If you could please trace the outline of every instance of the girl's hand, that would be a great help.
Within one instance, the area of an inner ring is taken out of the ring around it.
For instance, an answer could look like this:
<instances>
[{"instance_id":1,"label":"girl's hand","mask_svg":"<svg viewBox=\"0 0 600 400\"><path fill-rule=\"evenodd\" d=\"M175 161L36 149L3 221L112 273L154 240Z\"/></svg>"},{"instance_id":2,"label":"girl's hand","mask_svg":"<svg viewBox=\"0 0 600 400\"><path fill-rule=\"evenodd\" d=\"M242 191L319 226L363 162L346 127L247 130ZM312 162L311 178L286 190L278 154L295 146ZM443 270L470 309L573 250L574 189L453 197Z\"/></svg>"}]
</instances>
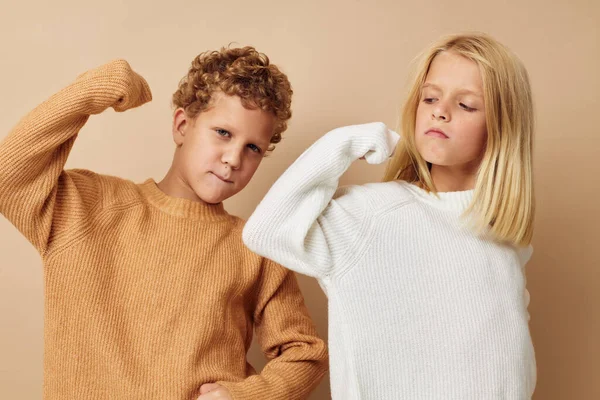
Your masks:
<instances>
[{"instance_id":1,"label":"girl's hand","mask_svg":"<svg viewBox=\"0 0 600 400\"><path fill-rule=\"evenodd\" d=\"M387 131L387 138L392 148L388 158L392 158L396 150L397 145L400 139L400 135L394 131L393 131L389 129ZM366 156L363 156L358 159L360 160L366 160Z\"/></svg>"},{"instance_id":2,"label":"girl's hand","mask_svg":"<svg viewBox=\"0 0 600 400\"><path fill-rule=\"evenodd\" d=\"M209 383L203 384L200 388L200 395L196 400L233 400L228 390L224 387L215 383Z\"/></svg>"}]
</instances>

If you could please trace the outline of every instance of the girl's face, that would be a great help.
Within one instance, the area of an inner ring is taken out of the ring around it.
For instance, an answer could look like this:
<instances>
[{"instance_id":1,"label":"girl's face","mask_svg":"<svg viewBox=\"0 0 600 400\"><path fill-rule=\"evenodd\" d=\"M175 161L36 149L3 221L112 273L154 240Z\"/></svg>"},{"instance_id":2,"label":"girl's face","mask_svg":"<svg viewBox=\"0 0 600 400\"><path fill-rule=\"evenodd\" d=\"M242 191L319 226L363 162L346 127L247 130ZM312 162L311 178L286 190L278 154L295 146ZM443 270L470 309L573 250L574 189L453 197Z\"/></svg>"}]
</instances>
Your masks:
<instances>
[{"instance_id":1,"label":"girl's face","mask_svg":"<svg viewBox=\"0 0 600 400\"><path fill-rule=\"evenodd\" d=\"M421 96L416 115L415 138L416 147L421 156L432 165L432 177L436 168L460 172L461 176L470 175L475 177L485 149L487 136L485 107L481 74L476 63L451 51L445 51L438 54L432 62L421 91Z\"/></svg>"}]
</instances>

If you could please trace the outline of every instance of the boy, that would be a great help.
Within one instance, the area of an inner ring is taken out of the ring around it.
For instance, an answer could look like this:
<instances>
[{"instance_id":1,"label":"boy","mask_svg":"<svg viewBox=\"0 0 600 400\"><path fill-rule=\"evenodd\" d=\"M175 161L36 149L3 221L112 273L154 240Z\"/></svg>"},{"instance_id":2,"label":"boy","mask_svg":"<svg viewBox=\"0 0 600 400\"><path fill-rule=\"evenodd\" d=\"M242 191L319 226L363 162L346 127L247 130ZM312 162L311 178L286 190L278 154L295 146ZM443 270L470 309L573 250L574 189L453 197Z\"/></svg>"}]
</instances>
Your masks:
<instances>
[{"instance_id":1,"label":"boy","mask_svg":"<svg viewBox=\"0 0 600 400\"><path fill-rule=\"evenodd\" d=\"M152 100L146 81L120 59L81 75L76 81L47 100L25 117L0 145L0 210L39 251L44 261L45 318L44 399L304 399L324 375L327 362L326 346L317 336L293 275L274 263L250 252L241 241L243 221L226 213L221 202L244 189L268 150L279 141L289 118L292 91L286 76L252 47L207 52L196 57L174 96L173 136L176 146L172 167L159 184L150 179L141 184L84 170L62 170L77 134L89 117L111 107L121 112ZM270 361L258 376L245 359L255 327L263 350Z\"/></svg>"}]
</instances>

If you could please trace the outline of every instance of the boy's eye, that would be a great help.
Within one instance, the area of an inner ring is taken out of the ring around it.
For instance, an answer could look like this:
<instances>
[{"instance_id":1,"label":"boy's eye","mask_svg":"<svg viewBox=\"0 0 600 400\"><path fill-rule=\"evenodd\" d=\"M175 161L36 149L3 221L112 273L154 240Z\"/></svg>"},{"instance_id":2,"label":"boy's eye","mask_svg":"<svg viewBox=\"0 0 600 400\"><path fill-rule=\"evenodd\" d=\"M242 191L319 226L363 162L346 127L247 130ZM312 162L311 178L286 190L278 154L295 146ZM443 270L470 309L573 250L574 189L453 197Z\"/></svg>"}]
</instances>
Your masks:
<instances>
[{"instance_id":1,"label":"boy's eye","mask_svg":"<svg viewBox=\"0 0 600 400\"><path fill-rule=\"evenodd\" d=\"M256 153L261 153L262 151L259 147L253 144L249 144L248 146L251 150L252 151Z\"/></svg>"},{"instance_id":2,"label":"boy's eye","mask_svg":"<svg viewBox=\"0 0 600 400\"><path fill-rule=\"evenodd\" d=\"M229 137L231 133L223 129L216 129L217 134L224 137Z\"/></svg>"}]
</instances>

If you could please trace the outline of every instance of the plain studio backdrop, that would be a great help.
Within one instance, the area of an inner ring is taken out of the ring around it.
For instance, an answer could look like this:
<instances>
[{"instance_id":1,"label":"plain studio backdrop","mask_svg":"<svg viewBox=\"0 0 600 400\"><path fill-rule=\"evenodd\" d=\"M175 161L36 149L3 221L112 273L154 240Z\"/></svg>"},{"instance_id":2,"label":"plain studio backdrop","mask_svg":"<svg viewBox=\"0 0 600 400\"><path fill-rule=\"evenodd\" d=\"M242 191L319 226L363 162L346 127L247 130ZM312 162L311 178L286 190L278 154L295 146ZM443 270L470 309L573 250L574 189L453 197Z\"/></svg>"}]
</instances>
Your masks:
<instances>
[{"instance_id":1,"label":"plain studio backdrop","mask_svg":"<svg viewBox=\"0 0 600 400\"><path fill-rule=\"evenodd\" d=\"M150 176L160 180L169 167L173 151L170 97L194 56L203 51L230 44L252 45L266 54L287 73L295 90L292 122L277 150L263 162L249 187L225 203L229 212L247 218L273 182L310 144L333 127L380 120L395 128L411 60L418 52L442 34L474 30L487 32L510 47L525 63L532 79L537 115L535 165L538 206L533 258L528 266L528 286L531 293L531 328L538 364L538 382L535 399L600 399L600 252L598 159L600 112L598 72L600 68L599 32L600 8L598 0L519 1L371 1L357 0L335 1L179 1L162 2L106 0L101 2L63 1L12 2L1 0L0 27L0 138L4 137L24 114L73 80L82 72L116 58L124 58L149 81L155 99L144 107L119 114L110 110L89 120L73 149L67 167L85 168L141 182ZM43 319L42 267L38 254L7 220L0 217L0 399L40 399L42 391ZM327 301L314 279L299 277L308 307L321 335L327 337ZM342 184L378 181L385 167L356 162L343 178ZM327 378L311 396L311 400L330 398ZM265 364L259 350L254 346L249 359L259 369Z\"/></svg>"}]
</instances>

